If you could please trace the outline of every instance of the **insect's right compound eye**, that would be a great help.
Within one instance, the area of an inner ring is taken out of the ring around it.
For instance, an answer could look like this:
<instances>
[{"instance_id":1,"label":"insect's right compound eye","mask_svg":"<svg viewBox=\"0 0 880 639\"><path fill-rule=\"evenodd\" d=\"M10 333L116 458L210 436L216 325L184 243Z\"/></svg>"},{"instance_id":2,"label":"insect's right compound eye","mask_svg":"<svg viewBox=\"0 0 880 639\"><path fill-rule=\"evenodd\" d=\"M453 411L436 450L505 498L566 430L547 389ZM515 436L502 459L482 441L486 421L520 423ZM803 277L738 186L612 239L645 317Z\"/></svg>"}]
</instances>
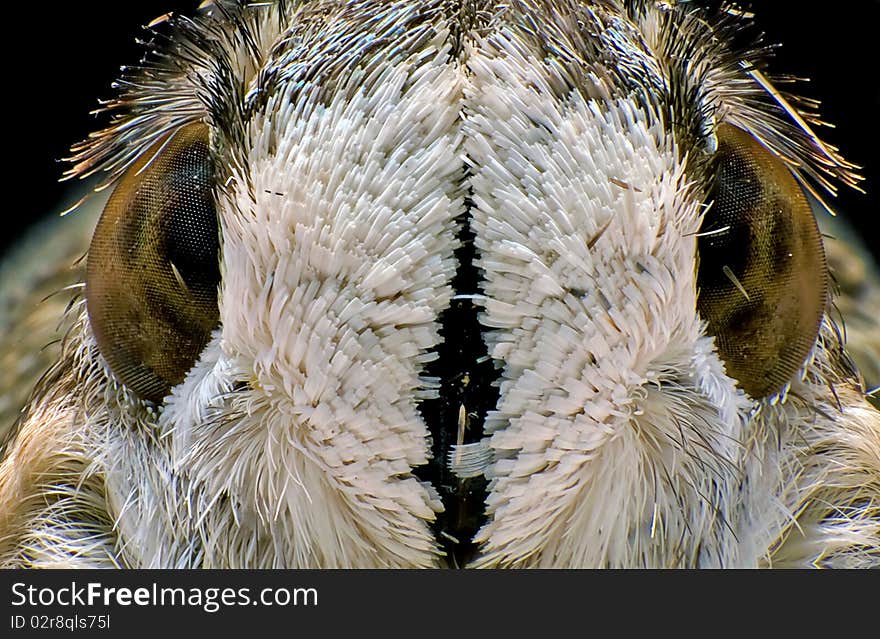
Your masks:
<instances>
[{"instance_id":1,"label":"insect's right compound eye","mask_svg":"<svg viewBox=\"0 0 880 639\"><path fill-rule=\"evenodd\" d=\"M213 194L214 172L206 125L197 122L181 127L146 151L124 174L107 203L92 238L87 261L86 294L88 317L100 351L119 381L141 398L160 403L174 385L180 383L197 359L219 321L217 294L220 279L218 226Z\"/></svg>"},{"instance_id":2,"label":"insect's right compound eye","mask_svg":"<svg viewBox=\"0 0 880 639\"><path fill-rule=\"evenodd\" d=\"M710 198L712 205L705 217L698 244L698 309L715 341L728 373L752 398L761 398L780 391L804 364L817 338L828 295L828 278L823 244L808 198L787 166L746 131L724 123L717 131L719 145L715 161L714 182Z\"/></svg>"}]
</instances>

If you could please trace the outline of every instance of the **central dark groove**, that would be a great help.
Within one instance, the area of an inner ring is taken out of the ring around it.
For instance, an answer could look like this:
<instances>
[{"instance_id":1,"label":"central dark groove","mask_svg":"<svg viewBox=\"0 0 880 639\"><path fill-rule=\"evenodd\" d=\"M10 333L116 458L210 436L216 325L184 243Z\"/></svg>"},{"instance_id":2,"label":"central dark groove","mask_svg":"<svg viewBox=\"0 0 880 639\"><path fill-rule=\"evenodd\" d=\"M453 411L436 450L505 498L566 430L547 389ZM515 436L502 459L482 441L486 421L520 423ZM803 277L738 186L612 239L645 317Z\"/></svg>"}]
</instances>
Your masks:
<instances>
[{"instance_id":1,"label":"central dark groove","mask_svg":"<svg viewBox=\"0 0 880 639\"><path fill-rule=\"evenodd\" d=\"M438 490L446 510L439 514L434 526L438 541L446 552L450 567L461 567L475 554L476 547L471 540L485 521L486 478L459 479L449 470L448 459L456 444L482 440L485 415L497 405L500 390L493 384L500 375L487 352L483 336L485 329L478 320L479 308L472 299L455 298L439 318L442 341L437 348L439 358L426 366L425 374L440 379L439 398L422 401L420 409L433 439L432 458L428 465L418 468L416 472L420 479L429 482ZM476 264L477 250L474 244L474 234L469 225L470 217L466 212L460 219L459 248L455 253L459 266L451 284L456 296L480 294L480 271ZM466 210L471 211L474 202L467 199Z\"/></svg>"}]
</instances>

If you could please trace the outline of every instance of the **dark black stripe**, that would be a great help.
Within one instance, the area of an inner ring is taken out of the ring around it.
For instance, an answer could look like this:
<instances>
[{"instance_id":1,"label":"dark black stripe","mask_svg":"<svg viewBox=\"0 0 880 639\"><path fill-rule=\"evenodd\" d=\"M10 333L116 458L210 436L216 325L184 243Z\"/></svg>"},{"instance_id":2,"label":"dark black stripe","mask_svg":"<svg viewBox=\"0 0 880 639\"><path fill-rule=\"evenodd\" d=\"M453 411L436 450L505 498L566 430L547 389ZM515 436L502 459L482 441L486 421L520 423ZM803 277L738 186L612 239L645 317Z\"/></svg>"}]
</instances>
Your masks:
<instances>
[{"instance_id":1,"label":"dark black stripe","mask_svg":"<svg viewBox=\"0 0 880 639\"><path fill-rule=\"evenodd\" d=\"M442 343L436 348L440 358L426 366L425 374L441 379L439 398L422 402L420 409L433 439L433 457L428 465L416 470L420 479L430 482L438 491L445 507L434 525L437 539L447 553L450 565L463 566L475 554L475 545L470 541L485 521L485 505L487 481L482 477L460 480L449 471L447 460L458 438L459 418L463 406L469 421L462 442L469 443L482 439L484 421L488 411L495 408L500 392L495 384L500 372L487 356L487 348L483 338L484 329L478 319L479 307L470 299L453 299L451 306L440 315ZM470 227L470 214L462 215L459 237L461 244L455 255L459 264L452 286L456 294L480 294L480 272L475 263L477 252L474 242L474 234ZM473 203L467 200L467 211L471 210Z\"/></svg>"}]
</instances>

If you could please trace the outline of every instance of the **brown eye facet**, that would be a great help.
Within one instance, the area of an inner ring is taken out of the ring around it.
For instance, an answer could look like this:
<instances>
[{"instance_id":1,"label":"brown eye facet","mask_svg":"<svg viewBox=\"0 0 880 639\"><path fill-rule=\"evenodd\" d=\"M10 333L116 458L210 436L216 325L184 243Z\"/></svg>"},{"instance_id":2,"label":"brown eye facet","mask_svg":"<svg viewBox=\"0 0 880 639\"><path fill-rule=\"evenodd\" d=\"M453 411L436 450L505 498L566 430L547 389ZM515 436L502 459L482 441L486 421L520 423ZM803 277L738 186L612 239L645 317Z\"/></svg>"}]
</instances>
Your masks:
<instances>
[{"instance_id":1,"label":"brown eye facet","mask_svg":"<svg viewBox=\"0 0 880 639\"><path fill-rule=\"evenodd\" d=\"M217 290L219 283L219 236L213 194L214 173L208 142L208 128L202 123L186 125L160 141L127 170L107 202L92 239L87 262L86 291L88 317L100 351L119 380L141 398L159 403L173 386L181 382L198 357L219 321Z\"/></svg>"},{"instance_id":2,"label":"brown eye facet","mask_svg":"<svg viewBox=\"0 0 880 639\"><path fill-rule=\"evenodd\" d=\"M827 268L822 240L807 197L786 165L744 130L725 124L717 128L718 146L711 199L713 203L706 215L698 242L698 309L716 343L729 375L753 398L761 398L780 391L805 362L817 337L828 294Z\"/></svg>"}]
</instances>

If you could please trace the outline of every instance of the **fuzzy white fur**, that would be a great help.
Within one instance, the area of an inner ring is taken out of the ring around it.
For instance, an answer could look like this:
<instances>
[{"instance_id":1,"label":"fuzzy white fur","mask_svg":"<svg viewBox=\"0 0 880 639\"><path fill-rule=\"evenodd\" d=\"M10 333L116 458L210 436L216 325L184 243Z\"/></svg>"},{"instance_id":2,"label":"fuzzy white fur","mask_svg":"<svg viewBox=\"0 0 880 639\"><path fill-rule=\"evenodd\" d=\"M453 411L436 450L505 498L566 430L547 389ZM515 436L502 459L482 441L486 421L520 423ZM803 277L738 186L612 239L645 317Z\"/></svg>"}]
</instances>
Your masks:
<instances>
[{"instance_id":1,"label":"fuzzy white fur","mask_svg":"<svg viewBox=\"0 0 880 639\"><path fill-rule=\"evenodd\" d=\"M833 355L819 343L785 397L755 403L728 377L696 308L696 237L705 208L691 180L688 154L651 105L624 92L598 70L566 93L567 72L537 56L498 6L489 29L468 34L457 54L439 13L420 29L412 26L418 3L329 5L325 39L301 52L298 15L306 4L257 20L262 63L231 52L254 111L238 139L214 130L213 143L226 160L218 205L222 233L220 326L192 369L159 410L150 410L114 382L95 346L84 310L67 352L66 389L48 390L31 409L15 445L0 467L0 550L7 564L238 567L432 567L444 562L430 526L442 505L435 491L412 475L429 457L429 436L417 404L438 391L422 367L437 355L439 313L451 303L458 224L469 194L484 289L483 321L490 355L501 369L500 399L467 473L485 472L491 484L476 566L670 566L869 565L880 560L880 417L851 384L839 385L840 408L824 380ZM624 21L622 7L601 6L622 24L601 33L602 43L658 87L668 81L660 51L662 5L648 8L640 23ZM723 73L696 69L715 117L749 121ZM262 103L258 86L272 72L283 79ZM345 68L338 52L363 50L364 65ZM297 74L332 63L344 66L314 80ZM714 118L700 125L711 151ZM79 527L66 524L94 511L102 515ZM65 494L42 508L39 498L51 490ZM338 26L362 19L356 36Z\"/></svg>"},{"instance_id":2,"label":"fuzzy white fur","mask_svg":"<svg viewBox=\"0 0 880 639\"><path fill-rule=\"evenodd\" d=\"M468 155L474 167L475 227L487 280L485 325L498 329L488 334L492 356L504 364L501 400L486 424L497 459L491 468L490 523L479 533L485 549L478 564L554 566L721 565L735 561L736 531L725 521L739 477L737 444L743 437L749 403L724 374L695 313L696 287L693 260L702 209L689 192L677 151L655 116L623 100L601 103L574 92L566 103L553 98L538 61L525 58L506 40L477 43L469 64L474 81L467 94L474 113L466 126Z\"/></svg>"}]
</instances>

